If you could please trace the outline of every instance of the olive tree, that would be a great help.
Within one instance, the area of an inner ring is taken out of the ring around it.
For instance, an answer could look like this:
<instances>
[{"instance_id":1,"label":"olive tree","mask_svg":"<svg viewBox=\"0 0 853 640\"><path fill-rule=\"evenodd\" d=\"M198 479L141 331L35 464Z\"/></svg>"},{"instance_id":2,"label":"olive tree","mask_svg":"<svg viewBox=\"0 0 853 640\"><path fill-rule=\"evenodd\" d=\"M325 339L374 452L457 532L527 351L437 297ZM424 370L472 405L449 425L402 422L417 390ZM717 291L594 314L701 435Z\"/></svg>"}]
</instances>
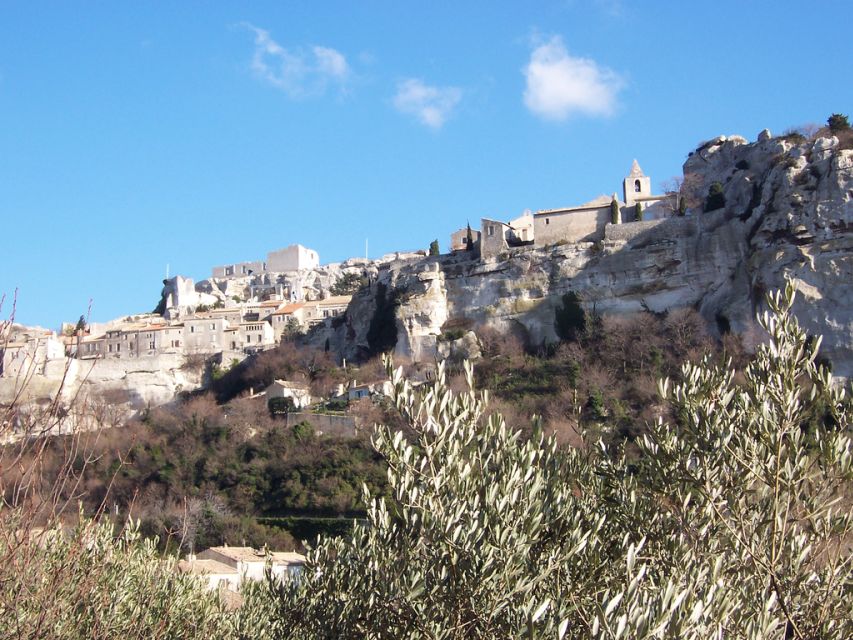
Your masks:
<instances>
[{"instance_id":1,"label":"olive tree","mask_svg":"<svg viewBox=\"0 0 853 640\"><path fill-rule=\"evenodd\" d=\"M0 583L0 637L77 639L90 638L202 638L209 640L234 637L234 623L216 593L206 591L197 578L177 572L174 558L161 559L154 540L141 538L138 527L131 522L117 535L111 522L82 518L77 526L70 530L55 526L45 529L13 527L19 518L7 509L3 515L4 535L0 537L0 552L5 561L6 575Z\"/></svg>"},{"instance_id":2,"label":"olive tree","mask_svg":"<svg viewBox=\"0 0 853 640\"><path fill-rule=\"evenodd\" d=\"M769 300L770 312L759 319L769 336L740 382L732 371L709 361L684 367L682 384L661 383L661 391L673 405L676 424L652 424L636 452L599 446L562 450L533 423L532 432L513 428L487 409L488 393L474 391L472 368L466 365L467 389L456 394L448 388L443 367L425 391L416 390L398 371L392 373L393 399L408 425L408 432L376 427L373 444L388 462L389 497L380 498L363 491L368 516L347 539L324 539L311 551L299 581L270 582L276 634L297 638L713 638L850 638L852 480L848 400L815 361L816 349L790 314L794 294L792 286Z\"/></svg>"}]
</instances>

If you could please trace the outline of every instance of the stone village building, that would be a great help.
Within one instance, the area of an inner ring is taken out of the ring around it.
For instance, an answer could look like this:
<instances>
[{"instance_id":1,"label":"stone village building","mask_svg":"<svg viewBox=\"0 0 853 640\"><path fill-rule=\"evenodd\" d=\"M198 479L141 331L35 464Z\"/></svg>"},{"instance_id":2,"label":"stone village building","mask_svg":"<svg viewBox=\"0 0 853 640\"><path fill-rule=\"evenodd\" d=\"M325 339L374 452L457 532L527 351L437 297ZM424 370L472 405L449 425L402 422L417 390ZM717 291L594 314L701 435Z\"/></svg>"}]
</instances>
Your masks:
<instances>
[{"instance_id":1,"label":"stone village building","mask_svg":"<svg viewBox=\"0 0 853 640\"><path fill-rule=\"evenodd\" d=\"M282 249L276 250L268 253L266 261L256 261L237 263L213 267L211 275L215 278L223 278L259 274L267 272L289 272L315 268L319 266L319 257L317 252L298 244L294 244Z\"/></svg>"},{"instance_id":2,"label":"stone village building","mask_svg":"<svg viewBox=\"0 0 853 640\"><path fill-rule=\"evenodd\" d=\"M603 240L605 226L611 223L611 202L616 200L620 213L621 222L636 222L637 203L642 207L642 220L662 218L671 215L673 209L667 195L656 195L651 193L651 179L644 174L638 163L634 159L630 172L623 180L623 200L618 200L615 193L611 196L602 195L584 204L554 209L540 210L531 215L527 212L523 216L506 223L488 218L481 218L481 230L478 247L481 258L486 259L496 256L513 247L529 245L540 247L561 243ZM459 230L451 236L451 247L458 239Z\"/></svg>"},{"instance_id":3,"label":"stone village building","mask_svg":"<svg viewBox=\"0 0 853 640\"><path fill-rule=\"evenodd\" d=\"M247 580L258 581L264 580L267 563L273 576L280 577L284 575L297 576L301 571L305 562L305 556L295 552L268 551L249 547L230 547L226 545L219 547L212 547L196 555L190 554L186 560L180 560L177 566L178 571L201 577L206 581L208 590L219 590L238 591L242 582Z\"/></svg>"}]
</instances>

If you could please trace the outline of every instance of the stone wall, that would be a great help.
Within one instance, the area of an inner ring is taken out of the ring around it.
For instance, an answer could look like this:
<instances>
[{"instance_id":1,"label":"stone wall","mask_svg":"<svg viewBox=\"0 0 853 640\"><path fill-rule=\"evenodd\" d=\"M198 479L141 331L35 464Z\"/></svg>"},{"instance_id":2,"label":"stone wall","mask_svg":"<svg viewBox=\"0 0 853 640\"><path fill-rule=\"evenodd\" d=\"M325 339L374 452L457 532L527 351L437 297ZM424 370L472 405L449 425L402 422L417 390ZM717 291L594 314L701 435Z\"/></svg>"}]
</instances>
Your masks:
<instances>
[{"instance_id":1,"label":"stone wall","mask_svg":"<svg viewBox=\"0 0 853 640\"><path fill-rule=\"evenodd\" d=\"M598 208L549 213L537 213L534 218L534 239L536 246L545 246L562 242L572 242L597 240L603 238L605 225L610 222L610 209L609 204Z\"/></svg>"},{"instance_id":2,"label":"stone wall","mask_svg":"<svg viewBox=\"0 0 853 640\"><path fill-rule=\"evenodd\" d=\"M212 277L217 278L249 275L251 272L257 274L266 270L266 264L261 261L253 261L249 262L245 262L213 267L212 272Z\"/></svg>"},{"instance_id":3,"label":"stone wall","mask_svg":"<svg viewBox=\"0 0 853 640\"><path fill-rule=\"evenodd\" d=\"M481 222L480 247L480 254L483 259L487 259L498 255L507 250L508 246L507 241L507 234L510 230L510 226L499 221L483 218Z\"/></svg>"},{"instance_id":4,"label":"stone wall","mask_svg":"<svg viewBox=\"0 0 853 640\"><path fill-rule=\"evenodd\" d=\"M627 242L652 229L665 220L647 220L647 221L623 223L618 225L608 224L605 227L604 240L610 242Z\"/></svg>"},{"instance_id":5,"label":"stone wall","mask_svg":"<svg viewBox=\"0 0 853 640\"><path fill-rule=\"evenodd\" d=\"M341 415L321 414L297 412L298 413L288 413L286 417L286 425L289 429L302 422L307 422L313 426L317 435L331 436L336 437L353 437L356 433L356 425L353 416Z\"/></svg>"}]
</instances>

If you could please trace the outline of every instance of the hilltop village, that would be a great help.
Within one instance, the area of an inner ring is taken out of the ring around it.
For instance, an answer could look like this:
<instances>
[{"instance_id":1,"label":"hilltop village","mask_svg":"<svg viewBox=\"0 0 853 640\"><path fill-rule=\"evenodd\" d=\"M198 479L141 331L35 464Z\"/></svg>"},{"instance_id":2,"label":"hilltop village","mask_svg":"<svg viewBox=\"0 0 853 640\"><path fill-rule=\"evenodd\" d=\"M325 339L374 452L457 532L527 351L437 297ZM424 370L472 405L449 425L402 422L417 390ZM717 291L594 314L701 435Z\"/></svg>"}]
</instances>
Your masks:
<instances>
[{"instance_id":1,"label":"hilltop village","mask_svg":"<svg viewBox=\"0 0 853 640\"><path fill-rule=\"evenodd\" d=\"M67 360L122 360L168 356L220 356L222 362L232 362L279 344L283 336L306 332L320 324L329 324L345 313L353 293L362 283L369 282L383 265L423 260L427 252L399 253L373 261L355 258L342 263L321 267L318 252L297 244L268 253L266 259L214 266L210 278L196 285L192 279L176 276L164 281L163 297L155 312L124 317L107 323L87 323L83 317L77 325L64 324L60 333L13 326L1 345L0 377L10 379L36 375L54 378L67 372ZM601 237L606 224L662 219L676 212L675 194L653 195L650 181L635 160L622 185L622 199L603 195L581 205L525 213L508 222L483 217L478 231L465 227L450 235L451 252L474 252L473 256L487 261L512 247L539 247L558 243L579 242Z\"/></svg>"},{"instance_id":2,"label":"hilltop village","mask_svg":"<svg viewBox=\"0 0 853 640\"><path fill-rule=\"evenodd\" d=\"M635 160L621 181L621 194L601 195L584 204L526 212L508 222L483 216L478 228L461 227L450 235L450 252L441 254L435 241L428 251L389 254L378 259L354 258L322 266L317 251L296 244L267 254L266 259L214 266L209 277L197 282L179 275L166 280L155 312L128 316L106 323L87 323L85 317L57 332L7 325L0 343L0 403L9 403L25 385L32 399L74 396L80 388L125 390L131 396L126 405L137 409L170 401L178 391L194 390L205 383L199 363L227 368L259 352L274 348L286 337L304 335L303 342L342 361L359 362L391 349L399 360L426 364L445 357L477 358L477 328L516 334L528 346L557 341L554 318L566 293L575 292L589 310L600 314L665 313L675 309L694 308L719 335L729 330L750 337L765 292L782 287L792 277L801 295L795 308L799 321L812 333L825 335L822 349L841 376L853 369L849 307L849 233L853 219L849 141L825 131L811 139L795 133L775 136L765 129L753 143L740 136L717 136L689 152L682 178L663 194L652 193L651 180Z\"/></svg>"}]
</instances>

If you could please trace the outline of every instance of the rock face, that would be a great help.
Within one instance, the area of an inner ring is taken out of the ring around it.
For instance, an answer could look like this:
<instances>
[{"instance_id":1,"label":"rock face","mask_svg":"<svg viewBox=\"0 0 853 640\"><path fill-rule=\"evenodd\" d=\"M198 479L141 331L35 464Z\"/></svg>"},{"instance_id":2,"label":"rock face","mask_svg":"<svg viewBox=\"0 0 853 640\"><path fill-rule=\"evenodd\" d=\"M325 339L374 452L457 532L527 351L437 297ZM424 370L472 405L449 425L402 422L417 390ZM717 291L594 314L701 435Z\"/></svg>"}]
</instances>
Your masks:
<instances>
[{"instance_id":1,"label":"rock face","mask_svg":"<svg viewBox=\"0 0 853 640\"><path fill-rule=\"evenodd\" d=\"M57 433L71 432L79 429L98 428L111 423L117 425L149 407L171 402L179 391L195 389L201 385L203 368L187 366L184 356L179 354L162 354L157 356L122 359L81 360L70 358L50 360L39 375L24 374L16 377L0 377L0 405L15 403L19 410L32 411L35 407L48 405L55 397L60 406L68 410L67 414L50 428Z\"/></svg>"},{"instance_id":2,"label":"rock face","mask_svg":"<svg viewBox=\"0 0 853 640\"><path fill-rule=\"evenodd\" d=\"M276 294L287 298L292 295L294 300L320 300L334 295L333 289L341 278L350 275L375 279L380 269L392 264L399 264L420 260L426 252L399 252L383 256L375 261L362 258L352 258L340 263L332 263L298 271L282 272L263 272L251 275L207 278L196 284L195 289L200 296L206 296L204 304L211 304L219 301L261 299L267 294ZM183 313L193 309L182 309Z\"/></svg>"},{"instance_id":3,"label":"rock face","mask_svg":"<svg viewBox=\"0 0 853 640\"><path fill-rule=\"evenodd\" d=\"M773 138L763 131L758 142L750 143L740 136L721 136L701 145L684 164L684 194L689 205L687 216L607 226L601 240L532 248L519 248L483 261L462 254L381 265L371 286L356 296L344 319L310 336L346 358L362 358L376 350L368 339L380 285L392 293L395 301L396 355L418 360L432 359L439 354L439 338L444 328L489 326L518 332L534 343L556 340L553 311L568 290L577 292L588 309L603 313L625 313L695 307L715 327L734 330L758 338L754 316L763 306L765 292L783 287L785 276L793 279L800 293L794 311L808 332L824 335L822 353L830 359L838 375L850 376L853 372L853 150L842 149L834 136L808 141L791 137ZM718 190L723 199L707 197Z\"/></svg>"}]
</instances>

